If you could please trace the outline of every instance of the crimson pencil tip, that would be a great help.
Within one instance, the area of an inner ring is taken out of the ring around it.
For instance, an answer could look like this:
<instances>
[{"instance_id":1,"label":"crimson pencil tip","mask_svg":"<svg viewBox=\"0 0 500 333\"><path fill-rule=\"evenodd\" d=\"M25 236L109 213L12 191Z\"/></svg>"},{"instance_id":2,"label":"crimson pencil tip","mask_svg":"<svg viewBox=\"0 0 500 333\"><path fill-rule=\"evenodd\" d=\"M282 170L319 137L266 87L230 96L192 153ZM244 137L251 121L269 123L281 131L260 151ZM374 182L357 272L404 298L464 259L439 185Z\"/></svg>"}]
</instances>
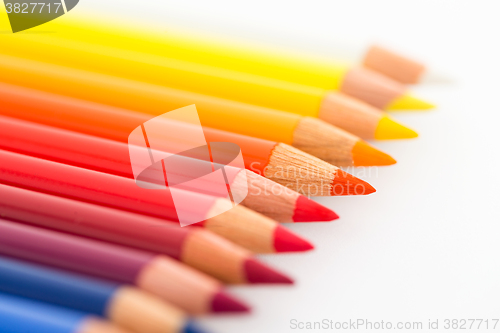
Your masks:
<instances>
[{"instance_id":1,"label":"crimson pencil tip","mask_svg":"<svg viewBox=\"0 0 500 333\"><path fill-rule=\"evenodd\" d=\"M274 245L276 252L296 252L307 251L313 249L314 247L311 243L297 235L293 233L284 227L280 225L278 225L275 230L274 237Z\"/></svg>"},{"instance_id":2,"label":"crimson pencil tip","mask_svg":"<svg viewBox=\"0 0 500 333\"><path fill-rule=\"evenodd\" d=\"M331 221L339 218L339 216L333 211L306 197L301 195L296 202L296 206L293 217L293 221L296 222L327 221Z\"/></svg>"},{"instance_id":3,"label":"crimson pencil tip","mask_svg":"<svg viewBox=\"0 0 500 333\"><path fill-rule=\"evenodd\" d=\"M212 312L249 312L250 308L246 305L240 301L227 294L220 290L214 297L212 301Z\"/></svg>"},{"instance_id":4,"label":"crimson pencil tip","mask_svg":"<svg viewBox=\"0 0 500 333\"><path fill-rule=\"evenodd\" d=\"M293 284L293 280L281 273L275 270L252 258L246 260L244 266L248 282L254 284L264 283L283 284Z\"/></svg>"}]
</instances>

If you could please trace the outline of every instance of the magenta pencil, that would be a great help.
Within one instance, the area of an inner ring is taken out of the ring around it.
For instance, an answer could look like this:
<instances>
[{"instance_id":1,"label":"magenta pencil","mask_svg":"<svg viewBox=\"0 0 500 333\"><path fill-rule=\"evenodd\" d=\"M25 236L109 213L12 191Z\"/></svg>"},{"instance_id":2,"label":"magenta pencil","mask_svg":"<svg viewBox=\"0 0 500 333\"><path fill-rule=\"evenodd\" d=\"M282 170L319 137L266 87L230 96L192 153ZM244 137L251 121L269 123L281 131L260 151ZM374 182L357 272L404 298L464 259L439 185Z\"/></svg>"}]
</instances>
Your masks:
<instances>
[{"instance_id":1,"label":"magenta pencil","mask_svg":"<svg viewBox=\"0 0 500 333\"><path fill-rule=\"evenodd\" d=\"M247 311L246 307L222 291L220 282L211 278L168 257L147 252L38 228L0 219L0 254L6 255L18 258L112 280L123 283L135 285L140 288L156 295L192 313L202 313L224 311Z\"/></svg>"},{"instance_id":2,"label":"magenta pencil","mask_svg":"<svg viewBox=\"0 0 500 333\"><path fill-rule=\"evenodd\" d=\"M248 251L203 228L189 227L179 228L177 222L171 222L147 216L28 190L11 186L0 184L0 217L42 227L101 240L169 256L227 283L245 284L264 283L291 283L289 278L265 265L251 256Z\"/></svg>"}]
</instances>

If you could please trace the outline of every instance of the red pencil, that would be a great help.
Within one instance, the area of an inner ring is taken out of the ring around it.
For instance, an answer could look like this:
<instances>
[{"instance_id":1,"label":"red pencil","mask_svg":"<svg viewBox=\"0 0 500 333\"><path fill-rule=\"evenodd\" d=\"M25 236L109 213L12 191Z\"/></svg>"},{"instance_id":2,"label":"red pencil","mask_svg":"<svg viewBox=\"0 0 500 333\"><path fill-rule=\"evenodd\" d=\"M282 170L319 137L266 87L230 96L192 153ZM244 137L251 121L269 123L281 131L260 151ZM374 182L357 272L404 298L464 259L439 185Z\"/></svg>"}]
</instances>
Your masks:
<instances>
[{"instance_id":1,"label":"red pencil","mask_svg":"<svg viewBox=\"0 0 500 333\"><path fill-rule=\"evenodd\" d=\"M0 184L0 217L65 232L93 238L170 256L186 264L228 283L286 283L289 279L253 258L248 251L203 228L189 227L179 228L177 222L169 222L151 217L42 193Z\"/></svg>"},{"instance_id":2,"label":"red pencil","mask_svg":"<svg viewBox=\"0 0 500 333\"><path fill-rule=\"evenodd\" d=\"M204 132L207 142L231 142L236 144L240 147L243 154L246 168L296 191L306 195L316 196L321 195L330 196L374 193L375 189L365 182L324 161L286 144L204 127ZM0 83L0 114L21 119L126 143L131 132L137 127L151 119L153 115L149 115L127 109L119 108L18 86ZM355 162L364 154L354 157L335 152L331 155L346 162L345 166L353 165L362 166L367 164ZM310 148L322 150L315 143L311 143Z\"/></svg>"},{"instance_id":3,"label":"red pencil","mask_svg":"<svg viewBox=\"0 0 500 333\"><path fill-rule=\"evenodd\" d=\"M134 212L168 220L179 221L178 214L190 214L203 222L195 224L204 227L252 251L262 253L311 250L313 246L305 240L289 231L272 220L248 209L240 205L234 207L229 200L192 192L177 190L177 197L184 201L183 211L175 204L168 188L158 190L144 189L137 186L134 180L112 175L0 150L0 183L24 188Z\"/></svg>"},{"instance_id":4,"label":"red pencil","mask_svg":"<svg viewBox=\"0 0 500 333\"><path fill-rule=\"evenodd\" d=\"M71 165L134 179L129 156L129 150L127 144L47 126L7 117L0 116L0 148L7 150ZM320 205L304 196L281 185L247 170L242 169L232 180L231 187L234 192L243 191L248 187L248 195L241 203L245 206L280 222L330 221L339 218L334 212ZM207 180L200 186L186 189L215 196L220 195ZM182 174L182 170L177 170L180 177L190 177ZM205 162L199 160L200 164Z\"/></svg>"}]
</instances>

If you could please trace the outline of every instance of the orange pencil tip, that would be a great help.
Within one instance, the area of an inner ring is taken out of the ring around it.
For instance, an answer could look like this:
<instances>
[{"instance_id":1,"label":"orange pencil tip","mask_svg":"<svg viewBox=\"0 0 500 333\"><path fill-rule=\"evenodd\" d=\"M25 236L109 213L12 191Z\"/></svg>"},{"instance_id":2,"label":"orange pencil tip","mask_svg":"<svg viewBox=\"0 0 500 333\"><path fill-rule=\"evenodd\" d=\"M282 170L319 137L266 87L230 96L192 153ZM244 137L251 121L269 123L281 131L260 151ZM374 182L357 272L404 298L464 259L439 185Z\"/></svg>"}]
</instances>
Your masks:
<instances>
[{"instance_id":1,"label":"orange pencil tip","mask_svg":"<svg viewBox=\"0 0 500 333\"><path fill-rule=\"evenodd\" d=\"M370 194L376 192L376 189L366 182L346 172L339 169L334 180L332 184L331 195L333 196L356 195L365 195Z\"/></svg>"},{"instance_id":2,"label":"orange pencil tip","mask_svg":"<svg viewBox=\"0 0 500 333\"><path fill-rule=\"evenodd\" d=\"M352 150L352 153L354 166L382 166L397 164L396 160L389 155L371 146L365 142L360 140L355 145Z\"/></svg>"}]
</instances>

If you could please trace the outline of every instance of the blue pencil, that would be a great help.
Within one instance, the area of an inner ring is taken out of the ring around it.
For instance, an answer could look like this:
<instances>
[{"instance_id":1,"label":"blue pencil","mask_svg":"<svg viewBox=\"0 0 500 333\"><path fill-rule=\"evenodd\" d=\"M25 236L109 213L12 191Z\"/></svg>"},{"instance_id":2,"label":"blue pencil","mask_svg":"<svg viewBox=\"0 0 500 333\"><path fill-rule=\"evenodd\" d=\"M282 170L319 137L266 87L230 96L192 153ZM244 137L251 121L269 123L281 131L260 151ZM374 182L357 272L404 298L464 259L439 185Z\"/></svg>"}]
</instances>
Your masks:
<instances>
[{"instance_id":1,"label":"blue pencil","mask_svg":"<svg viewBox=\"0 0 500 333\"><path fill-rule=\"evenodd\" d=\"M172 333L197 333L201 332L183 312L159 299L136 288L89 277L0 256L0 291L65 307L107 318L115 324L133 332L142 333L155 333L159 332Z\"/></svg>"},{"instance_id":2,"label":"blue pencil","mask_svg":"<svg viewBox=\"0 0 500 333\"><path fill-rule=\"evenodd\" d=\"M27 299L6 294L0 293L0 332L5 333L109 333L123 333L127 332L102 320L96 318L84 313Z\"/></svg>"}]
</instances>

